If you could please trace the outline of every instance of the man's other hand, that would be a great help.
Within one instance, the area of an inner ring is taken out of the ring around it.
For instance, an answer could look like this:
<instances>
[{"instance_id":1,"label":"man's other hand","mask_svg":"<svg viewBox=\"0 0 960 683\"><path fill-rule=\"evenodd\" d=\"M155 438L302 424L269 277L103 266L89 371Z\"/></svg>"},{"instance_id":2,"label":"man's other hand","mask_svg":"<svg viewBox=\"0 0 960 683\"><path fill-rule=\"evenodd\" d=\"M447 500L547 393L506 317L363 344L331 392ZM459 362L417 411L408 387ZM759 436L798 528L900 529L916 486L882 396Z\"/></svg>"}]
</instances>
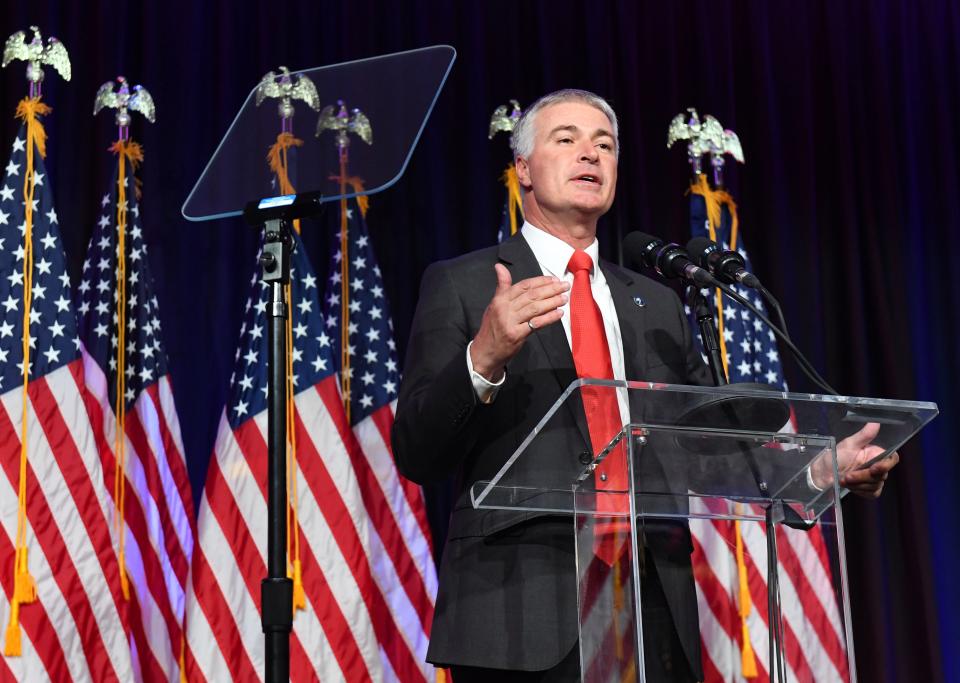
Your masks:
<instances>
[{"instance_id":1,"label":"man's other hand","mask_svg":"<svg viewBox=\"0 0 960 683\"><path fill-rule=\"evenodd\" d=\"M885 451L883 447L871 444L881 429L879 423L869 422L859 431L837 443L837 458L840 475L840 485L863 497L878 498L891 469L899 463L899 454L895 452L865 468L862 466Z\"/></svg>"},{"instance_id":2,"label":"man's other hand","mask_svg":"<svg viewBox=\"0 0 960 683\"><path fill-rule=\"evenodd\" d=\"M506 364L514 357L528 337L536 330L559 321L562 316L561 307L568 299L569 284L553 276L539 276L513 283L508 269L503 264L495 264L497 287L492 300L484 312L480 327L470 349L471 360L474 370L490 381L497 382L503 375Z\"/></svg>"},{"instance_id":3,"label":"man's other hand","mask_svg":"<svg viewBox=\"0 0 960 683\"><path fill-rule=\"evenodd\" d=\"M878 498L891 469L899 463L899 454L895 452L864 468L869 461L884 453L885 449L872 443L878 434L880 427L879 423L869 422L857 432L837 443L836 451L837 459L837 468L840 474L839 485L858 495L867 498ZM833 485L833 468L829 450L824 452L811 464L811 474L814 485L821 490Z\"/></svg>"}]
</instances>

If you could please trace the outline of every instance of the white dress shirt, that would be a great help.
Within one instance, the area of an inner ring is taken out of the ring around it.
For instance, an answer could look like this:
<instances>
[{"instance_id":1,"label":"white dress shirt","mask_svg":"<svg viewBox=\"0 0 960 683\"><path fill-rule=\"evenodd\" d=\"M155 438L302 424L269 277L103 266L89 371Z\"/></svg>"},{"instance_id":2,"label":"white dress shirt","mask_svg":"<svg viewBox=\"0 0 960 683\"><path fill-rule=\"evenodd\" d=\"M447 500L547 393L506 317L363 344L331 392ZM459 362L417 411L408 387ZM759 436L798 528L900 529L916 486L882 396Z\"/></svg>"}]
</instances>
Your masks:
<instances>
[{"instance_id":1,"label":"white dress shirt","mask_svg":"<svg viewBox=\"0 0 960 683\"><path fill-rule=\"evenodd\" d=\"M598 242L596 238L585 250L593 262L590 280L592 293L601 313L613 368L614 379L625 380L624 354L619 324L612 296L606 280L598 265ZM573 285L573 274L567 271L567 265L575 250L572 246L526 221L521 228L521 234L531 249L544 275L554 276ZM473 384L479 400L484 403L491 402L505 379L505 374L498 383L491 383L473 369L468 346L466 357ZM564 329L568 344L572 349L570 319L570 300L561 307L563 314L560 321ZM625 424L629 419L629 410L626 392L617 390L618 402L622 420Z\"/></svg>"}]
</instances>

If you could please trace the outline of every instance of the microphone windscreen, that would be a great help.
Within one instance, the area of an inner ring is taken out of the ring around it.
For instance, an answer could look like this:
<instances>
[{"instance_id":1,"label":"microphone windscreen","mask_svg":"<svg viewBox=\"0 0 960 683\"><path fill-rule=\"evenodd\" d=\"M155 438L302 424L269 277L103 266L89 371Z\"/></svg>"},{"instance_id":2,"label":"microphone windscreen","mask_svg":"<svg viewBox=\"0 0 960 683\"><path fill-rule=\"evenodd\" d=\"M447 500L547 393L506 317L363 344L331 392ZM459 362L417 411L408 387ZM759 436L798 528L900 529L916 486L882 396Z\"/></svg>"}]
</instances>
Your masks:
<instances>
[{"instance_id":1,"label":"microphone windscreen","mask_svg":"<svg viewBox=\"0 0 960 683\"><path fill-rule=\"evenodd\" d=\"M697 236L689 240L686 247L688 252L695 263L704 268L709 268L708 257L710 253L719 250L719 245L715 242L704 236Z\"/></svg>"},{"instance_id":2,"label":"microphone windscreen","mask_svg":"<svg viewBox=\"0 0 960 683\"><path fill-rule=\"evenodd\" d=\"M664 244L663 240L648 234L638 231L632 231L625 237L622 244L623 254L626 262L631 265L638 266L645 265L651 268L656 268L656 253L658 248Z\"/></svg>"}]
</instances>

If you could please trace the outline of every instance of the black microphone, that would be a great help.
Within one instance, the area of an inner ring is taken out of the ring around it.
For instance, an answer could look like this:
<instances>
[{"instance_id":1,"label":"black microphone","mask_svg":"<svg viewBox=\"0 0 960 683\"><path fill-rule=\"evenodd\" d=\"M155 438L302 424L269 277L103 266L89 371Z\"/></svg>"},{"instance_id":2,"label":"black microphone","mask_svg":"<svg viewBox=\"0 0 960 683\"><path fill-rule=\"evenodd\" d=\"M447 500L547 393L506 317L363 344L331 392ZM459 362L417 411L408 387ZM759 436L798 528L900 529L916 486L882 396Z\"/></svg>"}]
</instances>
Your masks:
<instances>
[{"instance_id":1,"label":"black microphone","mask_svg":"<svg viewBox=\"0 0 960 683\"><path fill-rule=\"evenodd\" d=\"M727 284L742 284L752 288L761 288L760 281L751 273L747 270L745 261L739 253L731 250L723 250L720 245L704 236L693 237L688 243L686 248L692 259L702 267L708 270L720 281Z\"/></svg>"},{"instance_id":2,"label":"black microphone","mask_svg":"<svg viewBox=\"0 0 960 683\"><path fill-rule=\"evenodd\" d=\"M653 269L665 278L679 278L691 280L699 286L704 287L716 284L714 277L706 270L696 265L684 249L675 243L667 243L660 239L641 232L636 231L628 234L623 242L623 252L627 261L635 264L639 263Z\"/></svg>"}]
</instances>

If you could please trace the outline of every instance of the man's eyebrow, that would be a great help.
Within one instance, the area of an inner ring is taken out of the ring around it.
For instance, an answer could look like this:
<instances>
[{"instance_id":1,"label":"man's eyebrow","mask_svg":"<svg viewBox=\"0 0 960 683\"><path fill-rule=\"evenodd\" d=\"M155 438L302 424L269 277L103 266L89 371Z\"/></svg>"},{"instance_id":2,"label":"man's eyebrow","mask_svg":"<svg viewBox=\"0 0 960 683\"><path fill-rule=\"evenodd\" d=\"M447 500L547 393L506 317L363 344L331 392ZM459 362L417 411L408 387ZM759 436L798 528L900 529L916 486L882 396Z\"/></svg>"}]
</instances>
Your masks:
<instances>
[{"instance_id":1,"label":"man's eyebrow","mask_svg":"<svg viewBox=\"0 0 960 683\"><path fill-rule=\"evenodd\" d=\"M556 127L550 131L549 135L552 136L556 133L561 131L565 131L573 133L578 132L580 130L576 125L572 124L568 124L562 125Z\"/></svg>"},{"instance_id":2,"label":"man's eyebrow","mask_svg":"<svg viewBox=\"0 0 960 683\"><path fill-rule=\"evenodd\" d=\"M579 127L573 124L567 124L558 126L551 130L549 134L551 137L558 132L563 131L574 133L580 132ZM591 139L595 139L599 137L608 137L613 138L613 134L609 131L603 128L598 128L592 134Z\"/></svg>"}]
</instances>

